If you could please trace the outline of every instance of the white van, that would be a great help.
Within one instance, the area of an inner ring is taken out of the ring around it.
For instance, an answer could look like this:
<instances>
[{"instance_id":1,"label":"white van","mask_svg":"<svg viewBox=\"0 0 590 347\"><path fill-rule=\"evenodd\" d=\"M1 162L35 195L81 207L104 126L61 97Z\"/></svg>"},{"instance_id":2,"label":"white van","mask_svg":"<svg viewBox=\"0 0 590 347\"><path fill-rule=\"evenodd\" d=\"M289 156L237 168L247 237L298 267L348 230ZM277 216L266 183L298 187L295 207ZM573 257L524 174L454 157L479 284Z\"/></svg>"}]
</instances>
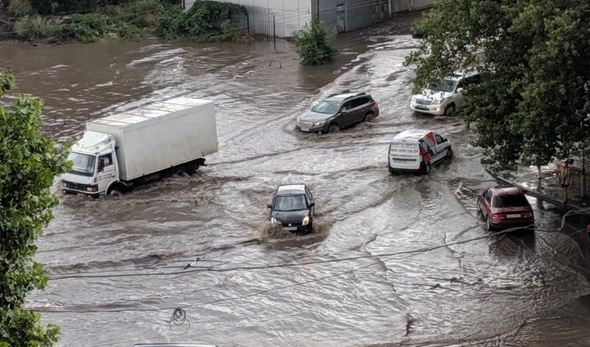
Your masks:
<instances>
[{"instance_id":1,"label":"white van","mask_svg":"<svg viewBox=\"0 0 590 347\"><path fill-rule=\"evenodd\" d=\"M429 130L415 129L404 131L395 136L390 143L388 158L388 165L390 173L403 172L416 172L424 174L428 174L432 166L444 159L451 159L453 154L450 141L444 137Z\"/></svg>"}]
</instances>

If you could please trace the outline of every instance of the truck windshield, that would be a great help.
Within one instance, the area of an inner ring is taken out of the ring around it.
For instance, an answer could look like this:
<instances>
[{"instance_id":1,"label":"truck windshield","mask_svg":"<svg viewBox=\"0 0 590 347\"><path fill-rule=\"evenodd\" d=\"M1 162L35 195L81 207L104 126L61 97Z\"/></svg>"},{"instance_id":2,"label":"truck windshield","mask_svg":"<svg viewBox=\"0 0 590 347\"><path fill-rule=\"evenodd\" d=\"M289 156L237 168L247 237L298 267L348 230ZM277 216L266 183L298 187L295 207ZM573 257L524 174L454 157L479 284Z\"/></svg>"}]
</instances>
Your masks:
<instances>
[{"instance_id":1,"label":"truck windshield","mask_svg":"<svg viewBox=\"0 0 590 347\"><path fill-rule=\"evenodd\" d=\"M306 200L305 195L289 195L287 196L277 196L274 209L276 211L286 212L289 211L299 211L307 209L307 204Z\"/></svg>"},{"instance_id":2,"label":"truck windshield","mask_svg":"<svg viewBox=\"0 0 590 347\"><path fill-rule=\"evenodd\" d=\"M68 156L68 161L72 161L72 168L70 172L76 174L87 176L93 176L95 169L96 157L94 156L73 152Z\"/></svg>"}]
</instances>

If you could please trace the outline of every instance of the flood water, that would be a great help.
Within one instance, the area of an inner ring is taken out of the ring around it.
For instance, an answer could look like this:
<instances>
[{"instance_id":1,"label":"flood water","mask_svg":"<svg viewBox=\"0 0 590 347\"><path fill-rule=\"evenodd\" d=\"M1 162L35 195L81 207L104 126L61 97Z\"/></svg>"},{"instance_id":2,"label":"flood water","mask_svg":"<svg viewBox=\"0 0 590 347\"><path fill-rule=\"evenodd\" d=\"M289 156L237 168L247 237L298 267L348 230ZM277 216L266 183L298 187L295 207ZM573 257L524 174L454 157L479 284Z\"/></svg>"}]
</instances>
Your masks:
<instances>
[{"instance_id":1,"label":"flood water","mask_svg":"<svg viewBox=\"0 0 590 347\"><path fill-rule=\"evenodd\" d=\"M202 45L153 41L37 47L22 43L0 42L0 64L16 73L19 90L45 99L46 133L64 142L80 136L85 121L144 102L186 93L216 102L220 151L194 177L177 176L143 187L123 197L94 199L64 195L39 243L38 259L45 264L50 280L46 290L30 295L29 306L41 312L44 322L58 323L62 329L61 346L129 346L139 342L179 341L244 346L300 345L305 346L408 345L431 346L464 345L590 345L590 287L587 263L576 241L557 231L558 214L550 208L536 209L537 230L513 235L486 233L475 213L475 195L495 182L480 166L481 151L469 145L474 136L456 119L439 120L413 115L408 109L413 73L402 61L418 42L408 36L376 36L356 34L339 43L343 55L329 67L301 67L290 44L281 41L276 54L268 43ZM336 134L301 134L294 129L295 117L321 96L347 89L369 92L378 102L382 113L374 122L364 123ZM389 139L400 131L416 127L433 129L447 135L454 145L455 160L435 167L429 176L391 176L385 166ZM277 184L306 183L315 194L318 213L314 233L300 237L266 228L267 204ZM187 319L170 320L175 307L184 310Z\"/></svg>"}]
</instances>

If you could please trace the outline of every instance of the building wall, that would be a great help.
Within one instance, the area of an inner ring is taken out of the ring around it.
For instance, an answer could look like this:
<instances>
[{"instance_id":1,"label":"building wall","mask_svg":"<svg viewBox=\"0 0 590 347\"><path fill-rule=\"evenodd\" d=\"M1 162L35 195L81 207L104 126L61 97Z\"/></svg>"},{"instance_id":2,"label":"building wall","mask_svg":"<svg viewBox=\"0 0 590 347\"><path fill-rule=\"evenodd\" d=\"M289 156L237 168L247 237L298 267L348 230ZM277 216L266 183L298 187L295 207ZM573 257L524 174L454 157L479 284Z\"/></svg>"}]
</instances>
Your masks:
<instances>
[{"instance_id":1,"label":"building wall","mask_svg":"<svg viewBox=\"0 0 590 347\"><path fill-rule=\"evenodd\" d=\"M250 28L253 33L273 36L273 15L275 20L275 24L274 28L276 36L281 37L289 37L293 36L294 32L303 28L305 24L311 22L312 9L311 0L215 0L221 2L225 2L243 5L247 8L250 18ZM194 2L199 0L185 0L186 8L190 8Z\"/></svg>"},{"instance_id":2,"label":"building wall","mask_svg":"<svg viewBox=\"0 0 590 347\"><path fill-rule=\"evenodd\" d=\"M395 12L409 11L422 9L432 6L433 0L217 0L217 1L244 5L248 9L250 29L251 32L271 36L275 34L279 37L291 37L296 31L301 29L310 22L313 15L319 14L320 19L329 30L333 30L337 32L352 31L369 26L374 23L387 19ZM187 8L199 0L184 0Z\"/></svg>"},{"instance_id":3,"label":"building wall","mask_svg":"<svg viewBox=\"0 0 590 347\"><path fill-rule=\"evenodd\" d=\"M434 0L390 0L390 5L393 12L398 12L418 10L424 9L432 6Z\"/></svg>"}]
</instances>

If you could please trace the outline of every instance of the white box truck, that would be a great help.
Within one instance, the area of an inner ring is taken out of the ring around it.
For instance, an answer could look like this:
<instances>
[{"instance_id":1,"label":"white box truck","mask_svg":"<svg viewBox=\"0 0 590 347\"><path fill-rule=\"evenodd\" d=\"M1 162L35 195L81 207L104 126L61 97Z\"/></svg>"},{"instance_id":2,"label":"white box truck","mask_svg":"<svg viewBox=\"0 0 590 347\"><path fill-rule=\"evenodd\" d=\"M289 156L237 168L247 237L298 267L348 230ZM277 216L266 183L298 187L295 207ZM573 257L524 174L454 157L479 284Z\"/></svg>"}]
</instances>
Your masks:
<instances>
[{"instance_id":1,"label":"white box truck","mask_svg":"<svg viewBox=\"0 0 590 347\"><path fill-rule=\"evenodd\" d=\"M192 172L205 163L205 156L217 152L218 147L214 104L210 101L186 97L178 97L145 105L134 109L88 122L83 136L73 147L68 159L73 163L70 171L62 175L62 187L65 193L80 193L96 196L104 194L119 195L139 184L155 180L165 175L179 171Z\"/></svg>"}]
</instances>

